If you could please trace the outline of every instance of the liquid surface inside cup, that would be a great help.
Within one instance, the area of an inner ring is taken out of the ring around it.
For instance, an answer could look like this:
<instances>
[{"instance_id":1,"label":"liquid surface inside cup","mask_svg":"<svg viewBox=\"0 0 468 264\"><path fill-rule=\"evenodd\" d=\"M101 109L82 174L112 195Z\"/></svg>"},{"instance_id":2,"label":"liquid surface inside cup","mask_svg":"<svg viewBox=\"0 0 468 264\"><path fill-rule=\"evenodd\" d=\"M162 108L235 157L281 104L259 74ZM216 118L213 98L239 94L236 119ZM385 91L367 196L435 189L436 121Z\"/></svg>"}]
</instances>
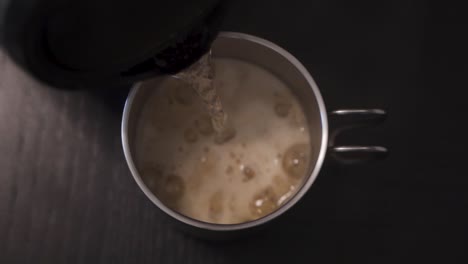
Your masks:
<instances>
[{"instance_id":1,"label":"liquid surface inside cup","mask_svg":"<svg viewBox=\"0 0 468 264\"><path fill-rule=\"evenodd\" d=\"M236 224L258 219L276 210L295 194L307 177L309 169L311 148L309 130L303 110L298 101L283 82L266 70L258 66L238 60L225 58L213 58L215 74L214 82L230 122L236 128L236 137L222 144L214 143L214 131L209 117L202 102L186 83L170 76L154 87L147 87L153 90L144 105L137 123L135 154L137 169L145 184L161 202L173 210L192 218L205 222L221 224ZM151 81L143 85L155 85Z\"/></svg>"}]
</instances>

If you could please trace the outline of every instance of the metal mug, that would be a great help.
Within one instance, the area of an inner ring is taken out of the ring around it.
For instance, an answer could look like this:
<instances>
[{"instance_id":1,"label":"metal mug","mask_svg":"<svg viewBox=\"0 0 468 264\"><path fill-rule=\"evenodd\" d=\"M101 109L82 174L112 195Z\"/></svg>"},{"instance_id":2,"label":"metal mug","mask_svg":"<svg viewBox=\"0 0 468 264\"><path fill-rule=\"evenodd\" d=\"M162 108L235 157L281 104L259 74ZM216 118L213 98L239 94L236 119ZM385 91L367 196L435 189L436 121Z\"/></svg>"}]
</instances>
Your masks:
<instances>
[{"instance_id":1,"label":"metal mug","mask_svg":"<svg viewBox=\"0 0 468 264\"><path fill-rule=\"evenodd\" d=\"M223 238L235 236L261 228L287 211L302 198L312 185L318 175L327 154L345 163L351 163L368 159L383 158L387 152L386 148L378 146L334 146L334 140L343 131L364 124L376 124L382 122L386 116L385 111L378 109L352 109L332 111L328 114L318 87L305 67L294 57L284 49L266 40L253 36L240 33L224 32L219 34L212 47L212 53L214 57L234 58L258 65L268 70L286 83L303 107L310 130L310 141L313 148L308 174L301 187L286 203L270 214L253 221L236 224L216 224L199 221L181 214L164 205L145 185L133 160L135 131L138 116L151 90L141 82L134 85L126 101L121 128L123 149L130 170L137 184L149 199L162 211L173 218L183 229L207 238ZM335 117L352 117L352 123L335 130L329 134L328 115ZM145 82L156 82L156 86L159 79L154 79Z\"/></svg>"}]
</instances>

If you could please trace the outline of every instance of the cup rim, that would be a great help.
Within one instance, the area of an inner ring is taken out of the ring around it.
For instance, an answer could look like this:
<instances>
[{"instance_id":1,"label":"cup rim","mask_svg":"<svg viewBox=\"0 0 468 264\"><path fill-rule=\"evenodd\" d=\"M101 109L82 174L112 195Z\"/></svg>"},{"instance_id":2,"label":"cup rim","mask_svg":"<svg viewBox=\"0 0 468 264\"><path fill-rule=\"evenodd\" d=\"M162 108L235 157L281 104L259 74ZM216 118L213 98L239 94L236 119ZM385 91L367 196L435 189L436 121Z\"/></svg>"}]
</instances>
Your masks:
<instances>
[{"instance_id":1,"label":"cup rim","mask_svg":"<svg viewBox=\"0 0 468 264\"><path fill-rule=\"evenodd\" d=\"M214 231L232 231L248 229L265 224L286 212L300 200L310 188L322 167L326 154L328 138L328 123L327 114L324 102L318 87L310 74L307 70L294 56L284 49L269 41L249 34L234 32L220 32L217 38L229 38L240 39L250 41L263 46L274 51L289 61L303 76L314 94L320 113L322 129L322 136L320 150L313 170L306 181L296 193L284 204L276 210L269 214L261 218L252 221L235 224L220 224L204 222L184 215L166 206L147 188L137 170L132 157L128 140L128 126L129 118L134 99L141 87L141 82L135 84L132 88L126 100L123 113L121 128L121 136L123 151L127 164L136 183L149 199L160 209L165 213L175 219L187 225L202 229Z\"/></svg>"}]
</instances>

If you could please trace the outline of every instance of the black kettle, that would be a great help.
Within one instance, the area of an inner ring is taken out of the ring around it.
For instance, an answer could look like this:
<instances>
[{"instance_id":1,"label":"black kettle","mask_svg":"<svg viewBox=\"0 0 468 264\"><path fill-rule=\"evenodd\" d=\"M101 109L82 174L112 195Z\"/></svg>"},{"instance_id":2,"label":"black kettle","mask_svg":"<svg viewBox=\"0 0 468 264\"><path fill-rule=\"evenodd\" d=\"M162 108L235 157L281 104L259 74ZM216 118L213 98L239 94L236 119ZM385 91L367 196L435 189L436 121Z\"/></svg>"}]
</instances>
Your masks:
<instances>
[{"instance_id":1,"label":"black kettle","mask_svg":"<svg viewBox=\"0 0 468 264\"><path fill-rule=\"evenodd\" d=\"M72 89L81 88L93 88L101 86L125 85L157 75L175 73L189 66L207 52L218 31L226 2L222 0L7 0L0 0L0 44L17 64L38 79L56 87Z\"/></svg>"}]
</instances>

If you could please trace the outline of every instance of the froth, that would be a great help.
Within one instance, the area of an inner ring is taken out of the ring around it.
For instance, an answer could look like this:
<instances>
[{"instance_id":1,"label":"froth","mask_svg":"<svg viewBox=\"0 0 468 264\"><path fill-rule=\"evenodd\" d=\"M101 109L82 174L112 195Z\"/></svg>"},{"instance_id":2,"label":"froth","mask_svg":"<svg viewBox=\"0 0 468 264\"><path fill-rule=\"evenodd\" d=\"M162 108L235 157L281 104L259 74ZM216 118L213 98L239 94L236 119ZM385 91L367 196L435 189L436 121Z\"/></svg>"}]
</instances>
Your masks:
<instances>
[{"instance_id":1,"label":"froth","mask_svg":"<svg viewBox=\"0 0 468 264\"><path fill-rule=\"evenodd\" d=\"M309 132L302 109L285 84L267 71L255 65L231 59L214 59L215 75L214 81L226 112L232 125L236 130L236 136L224 144L214 144L215 139L212 127L201 100L180 81L173 78L167 78L150 96L143 109L138 125L136 143L136 158L139 171L148 186L163 203L177 211L193 218L207 222L229 224L243 222L256 219L272 212L291 197L299 187L307 173L309 161L310 147Z\"/></svg>"}]
</instances>

